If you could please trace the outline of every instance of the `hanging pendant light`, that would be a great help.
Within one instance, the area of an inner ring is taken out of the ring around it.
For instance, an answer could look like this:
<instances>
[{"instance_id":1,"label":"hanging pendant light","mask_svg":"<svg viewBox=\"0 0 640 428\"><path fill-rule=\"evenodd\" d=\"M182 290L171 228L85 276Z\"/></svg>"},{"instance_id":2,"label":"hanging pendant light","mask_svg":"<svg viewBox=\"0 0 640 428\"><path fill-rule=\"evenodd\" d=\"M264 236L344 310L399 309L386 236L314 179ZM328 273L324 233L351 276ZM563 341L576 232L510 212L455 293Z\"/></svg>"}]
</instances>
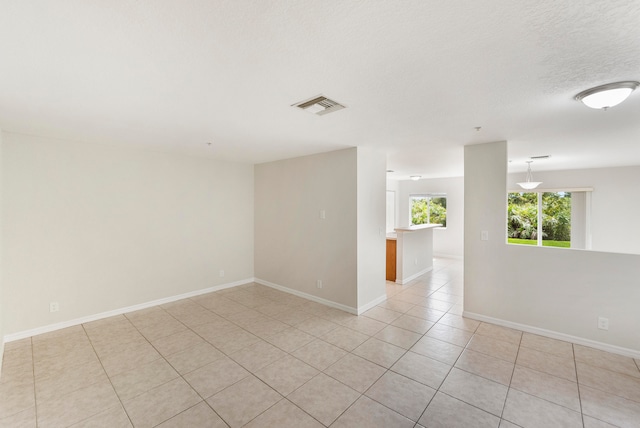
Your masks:
<instances>
[{"instance_id":1,"label":"hanging pendant light","mask_svg":"<svg viewBox=\"0 0 640 428\"><path fill-rule=\"evenodd\" d=\"M530 165L533 161L527 161L528 166L527 168L526 181L517 183L521 188L528 190L534 189L539 186L543 182L536 182L532 181L532 175Z\"/></svg>"}]
</instances>

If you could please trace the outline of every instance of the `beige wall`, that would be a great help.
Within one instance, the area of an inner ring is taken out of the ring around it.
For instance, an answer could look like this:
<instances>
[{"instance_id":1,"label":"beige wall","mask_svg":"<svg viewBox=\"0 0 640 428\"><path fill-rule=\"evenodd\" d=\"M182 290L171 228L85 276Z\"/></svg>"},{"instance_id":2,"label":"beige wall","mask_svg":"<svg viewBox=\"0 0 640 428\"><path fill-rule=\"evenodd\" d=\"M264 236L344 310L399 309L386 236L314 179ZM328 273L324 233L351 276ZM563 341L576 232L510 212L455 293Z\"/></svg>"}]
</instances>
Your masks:
<instances>
[{"instance_id":1,"label":"beige wall","mask_svg":"<svg viewBox=\"0 0 640 428\"><path fill-rule=\"evenodd\" d=\"M357 308L357 148L349 149L255 165L255 277L260 280L323 299L351 308ZM323 288L317 289L317 280L322 280ZM320 218L320 210L325 211L325 219Z\"/></svg>"},{"instance_id":2,"label":"beige wall","mask_svg":"<svg viewBox=\"0 0 640 428\"><path fill-rule=\"evenodd\" d=\"M640 358L640 337L637 330L640 320L638 305L640 298L640 256L568 249L507 245L505 237L506 229L507 152L505 142L465 146L465 285L464 306L466 315L495 322ZM597 329L597 319L600 315L609 318L611 328L607 331ZM482 229L489 232L489 241L480 240Z\"/></svg>"},{"instance_id":3,"label":"beige wall","mask_svg":"<svg viewBox=\"0 0 640 428\"><path fill-rule=\"evenodd\" d=\"M386 156L382 153L371 149L359 147L357 151L357 224L358 234L357 238L358 252L357 262L358 266L358 307L360 311L376 302L386 299L386 208Z\"/></svg>"},{"instance_id":4,"label":"beige wall","mask_svg":"<svg viewBox=\"0 0 640 428\"><path fill-rule=\"evenodd\" d=\"M5 334L10 334L237 281L250 280L253 276L253 166L153 152L114 148L4 133L2 172L3 180L3 220L4 286ZM59 302L60 312L49 313L49 304L52 300ZM225 277L220 277L219 270L225 270Z\"/></svg>"},{"instance_id":5,"label":"beige wall","mask_svg":"<svg viewBox=\"0 0 640 428\"><path fill-rule=\"evenodd\" d=\"M373 149L354 148L255 165L255 276L259 282L286 288L290 291L331 303L340 308L356 312L386 298L385 275L385 183L386 157ZM317 288L317 280L322 280L323 288ZM321 211L325 212L325 218L321 219Z\"/></svg>"},{"instance_id":6,"label":"beige wall","mask_svg":"<svg viewBox=\"0 0 640 428\"><path fill-rule=\"evenodd\" d=\"M3 164L2 160L3 148L3 134L0 128L0 373L1 373L4 348L4 311L5 301L3 293L3 266L2 247L3 237L1 225L2 225L3 199L3 184L2 180L3 176Z\"/></svg>"}]
</instances>

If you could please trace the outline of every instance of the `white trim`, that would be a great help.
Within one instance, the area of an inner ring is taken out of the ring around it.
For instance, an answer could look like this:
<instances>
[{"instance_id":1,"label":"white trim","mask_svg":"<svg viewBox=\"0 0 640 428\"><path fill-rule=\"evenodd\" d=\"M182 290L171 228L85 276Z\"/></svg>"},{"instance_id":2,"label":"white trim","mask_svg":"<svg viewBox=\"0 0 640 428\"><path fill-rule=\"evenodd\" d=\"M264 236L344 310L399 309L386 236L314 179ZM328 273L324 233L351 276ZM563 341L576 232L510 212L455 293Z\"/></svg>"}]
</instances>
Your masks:
<instances>
[{"instance_id":1,"label":"white trim","mask_svg":"<svg viewBox=\"0 0 640 428\"><path fill-rule=\"evenodd\" d=\"M637 359L640 359L640 351L604 343L545 329L504 320L491 317L466 311L463 311L463 317L465 317L494 324L519 330L526 332L585 346Z\"/></svg>"},{"instance_id":2,"label":"white trim","mask_svg":"<svg viewBox=\"0 0 640 428\"><path fill-rule=\"evenodd\" d=\"M465 258L461 255L457 255L441 253L434 253L434 258L445 258L458 260L462 260Z\"/></svg>"},{"instance_id":3,"label":"white trim","mask_svg":"<svg viewBox=\"0 0 640 428\"><path fill-rule=\"evenodd\" d=\"M358 315L358 310L355 308L341 304L325 299L306 293L296 290L277 284L257 278L254 278L254 282L263 285L291 294L319 303L353 314Z\"/></svg>"},{"instance_id":4,"label":"white trim","mask_svg":"<svg viewBox=\"0 0 640 428\"><path fill-rule=\"evenodd\" d=\"M2 373L2 366L4 351L5 340L3 339L1 340L0 341L0 377Z\"/></svg>"},{"instance_id":5,"label":"white trim","mask_svg":"<svg viewBox=\"0 0 640 428\"><path fill-rule=\"evenodd\" d=\"M554 193L565 192L569 193L576 192L591 192L595 190L591 187L583 187L581 188L545 188L525 189L519 188L521 189L509 189L507 193Z\"/></svg>"},{"instance_id":6,"label":"white trim","mask_svg":"<svg viewBox=\"0 0 640 428\"><path fill-rule=\"evenodd\" d=\"M4 336L4 342L10 342L50 332L77 325L110 317L144 309L192 297L254 282L252 277L230 283L215 286L186 293L126 307L83 317L57 323L48 325L25 331L9 334Z\"/></svg>"},{"instance_id":7,"label":"white trim","mask_svg":"<svg viewBox=\"0 0 640 428\"><path fill-rule=\"evenodd\" d=\"M385 294L380 296L372 301L362 306L359 306L357 310L357 315L360 315L370 309L387 300L386 292L385 290Z\"/></svg>"},{"instance_id":8,"label":"white trim","mask_svg":"<svg viewBox=\"0 0 640 428\"><path fill-rule=\"evenodd\" d=\"M592 250L592 234L591 230L592 212L592 193L587 191L586 196L585 208L586 210L585 216L586 228L585 235L586 233L585 246L585 250Z\"/></svg>"},{"instance_id":9,"label":"white trim","mask_svg":"<svg viewBox=\"0 0 640 428\"><path fill-rule=\"evenodd\" d=\"M433 266L431 266L407 278L401 279L397 279L395 282L402 285L406 284L422 275L427 273L433 270Z\"/></svg>"}]
</instances>

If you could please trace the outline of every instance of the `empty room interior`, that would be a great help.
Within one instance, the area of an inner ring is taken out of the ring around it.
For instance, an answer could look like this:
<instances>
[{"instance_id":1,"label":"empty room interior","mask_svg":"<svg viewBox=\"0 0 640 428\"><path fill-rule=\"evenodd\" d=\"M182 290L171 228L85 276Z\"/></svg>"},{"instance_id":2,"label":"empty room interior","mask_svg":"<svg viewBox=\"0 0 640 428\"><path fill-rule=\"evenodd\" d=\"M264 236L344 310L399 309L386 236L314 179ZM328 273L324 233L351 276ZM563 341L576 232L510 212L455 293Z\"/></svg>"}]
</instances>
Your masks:
<instances>
[{"instance_id":1,"label":"empty room interior","mask_svg":"<svg viewBox=\"0 0 640 428\"><path fill-rule=\"evenodd\" d=\"M640 94L640 1L544 0L530 3L496 0L468 2L392 1L191 1L111 0L106 2L1 0L0 9L0 427L583 427L640 427Z\"/></svg>"}]
</instances>

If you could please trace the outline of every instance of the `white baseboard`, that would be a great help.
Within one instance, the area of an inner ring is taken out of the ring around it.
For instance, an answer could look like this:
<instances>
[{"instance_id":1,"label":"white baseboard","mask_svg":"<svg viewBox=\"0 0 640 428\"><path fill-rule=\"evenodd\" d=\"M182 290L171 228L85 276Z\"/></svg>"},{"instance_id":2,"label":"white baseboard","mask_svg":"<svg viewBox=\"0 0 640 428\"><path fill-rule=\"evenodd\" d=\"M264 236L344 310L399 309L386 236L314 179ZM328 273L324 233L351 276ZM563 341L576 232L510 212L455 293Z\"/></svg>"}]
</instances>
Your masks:
<instances>
[{"instance_id":1,"label":"white baseboard","mask_svg":"<svg viewBox=\"0 0 640 428\"><path fill-rule=\"evenodd\" d=\"M350 313L357 315L359 314L357 309L346 305L341 304L325 299L306 293L293 289L277 284L264 280L258 278L254 278L254 282L300 297L335 308Z\"/></svg>"},{"instance_id":2,"label":"white baseboard","mask_svg":"<svg viewBox=\"0 0 640 428\"><path fill-rule=\"evenodd\" d=\"M640 359L640 351L604 343L562 333L531 326L495 318L466 311L464 311L463 316L469 318L511 328L538 335L586 346L605 351L637 359Z\"/></svg>"},{"instance_id":3,"label":"white baseboard","mask_svg":"<svg viewBox=\"0 0 640 428\"><path fill-rule=\"evenodd\" d=\"M401 280L396 279L395 283L402 285L406 284L422 275L427 273L433 270L433 266L431 266L407 278L405 278Z\"/></svg>"},{"instance_id":4,"label":"white baseboard","mask_svg":"<svg viewBox=\"0 0 640 428\"><path fill-rule=\"evenodd\" d=\"M440 253L434 253L434 258L442 258L458 260L462 260L465 258L461 255L456 255Z\"/></svg>"},{"instance_id":5,"label":"white baseboard","mask_svg":"<svg viewBox=\"0 0 640 428\"><path fill-rule=\"evenodd\" d=\"M44 326L32 329L10 334L4 336L4 342L10 342L50 332L77 325L110 317L140 310L155 306L164 304L221 290L253 282L254 278L249 278L229 283L215 286L186 293L126 307L96 314L70 320Z\"/></svg>"},{"instance_id":6,"label":"white baseboard","mask_svg":"<svg viewBox=\"0 0 640 428\"><path fill-rule=\"evenodd\" d=\"M362 306L359 306L357 311L357 315L359 315L374 307L383 302L387 300L386 291L385 294Z\"/></svg>"},{"instance_id":7,"label":"white baseboard","mask_svg":"<svg viewBox=\"0 0 640 428\"><path fill-rule=\"evenodd\" d=\"M5 340L3 339L1 340L0 341L0 376L1 378L2 370L2 365L4 352L4 348Z\"/></svg>"}]
</instances>

